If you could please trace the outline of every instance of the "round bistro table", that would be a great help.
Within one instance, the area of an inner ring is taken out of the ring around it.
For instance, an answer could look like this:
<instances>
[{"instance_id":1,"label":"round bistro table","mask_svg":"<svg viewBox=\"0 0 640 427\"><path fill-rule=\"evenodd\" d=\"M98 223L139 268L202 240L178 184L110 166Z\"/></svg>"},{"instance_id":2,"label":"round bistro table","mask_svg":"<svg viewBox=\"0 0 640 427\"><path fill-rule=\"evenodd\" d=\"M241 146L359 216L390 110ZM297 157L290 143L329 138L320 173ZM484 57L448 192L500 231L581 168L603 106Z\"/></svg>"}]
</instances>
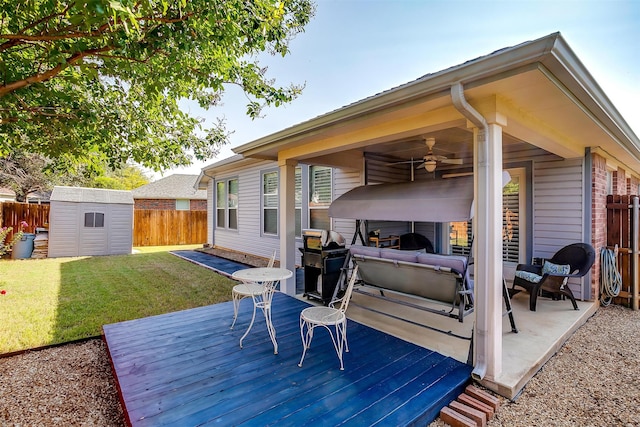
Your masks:
<instances>
[{"instance_id":1,"label":"round bistro table","mask_svg":"<svg viewBox=\"0 0 640 427\"><path fill-rule=\"evenodd\" d=\"M276 332L271 319L271 309L273 296L277 285L280 281L289 278L293 276L293 272L285 268L265 267L258 267L239 270L232 274L232 278L247 283L254 283L263 285L264 289L261 295L252 295L254 305L252 318L248 328L240 340L240 346L242 349L242 342L252 328L255 318L256 308L260 308L263 312L270 338L274 346L274 354L278 354L278 347L276 339Z\"/></svg>"}]
</instances>

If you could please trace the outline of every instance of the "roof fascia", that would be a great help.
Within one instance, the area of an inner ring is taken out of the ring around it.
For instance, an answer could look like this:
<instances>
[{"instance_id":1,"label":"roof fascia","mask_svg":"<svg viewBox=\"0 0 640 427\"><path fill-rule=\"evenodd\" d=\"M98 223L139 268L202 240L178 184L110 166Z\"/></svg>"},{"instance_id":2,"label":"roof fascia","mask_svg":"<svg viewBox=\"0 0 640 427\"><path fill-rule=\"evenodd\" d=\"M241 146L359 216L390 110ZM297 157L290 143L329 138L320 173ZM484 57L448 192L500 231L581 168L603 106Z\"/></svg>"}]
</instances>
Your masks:
<instances>
[{"instance_id":1,"label":"roof fascia","mask_svg":"<svg viewBox=\"0 0 640 427\"><path fill-rule=\"evenodd\" d=\"M242 155L235 155L230 157L206 166L201 169L201 172L195 182L194 187L195 189L206 190L209 182L214 179L217 175L226 171L240 167L249 165L261 161L258 159L247 158Z\"/></svg>"},{"instance_id":2,"label":"roof fascia","mask_svg":"<svg viewBox=\"0 0 640 427\"><path fill-rule=\"evenodd\" d=\"M262 148L283 142L301 135L306 134L349 120L416 99L440 93L444 96L449 96L449 90L452 84L460 82L464 85L471 84L475 81L489 79L493 75L500 75L514 69L523 69L523 66L539 61L552 51L556 42L560 37L559 33L555 33L548 36L499 51L438 72L420 78L414 81L389 90L291 127L232 149L235 153L251 156L258 155Z\"/></svg>"},{"instance_id":3,"label":"roof fascia","mask_svg":"<svg viewBox=\"0 0 640 427\"><path fill-rule=\"evenodd\" d=\"M544 68L540 70L577 105L620 145L630 153L640 153L640 140L587 69L577 57L563 38L559 36L556 45L550 55L542 61ZM638 155L632 155L639 160Z\"/></svg>"}]
</instances>

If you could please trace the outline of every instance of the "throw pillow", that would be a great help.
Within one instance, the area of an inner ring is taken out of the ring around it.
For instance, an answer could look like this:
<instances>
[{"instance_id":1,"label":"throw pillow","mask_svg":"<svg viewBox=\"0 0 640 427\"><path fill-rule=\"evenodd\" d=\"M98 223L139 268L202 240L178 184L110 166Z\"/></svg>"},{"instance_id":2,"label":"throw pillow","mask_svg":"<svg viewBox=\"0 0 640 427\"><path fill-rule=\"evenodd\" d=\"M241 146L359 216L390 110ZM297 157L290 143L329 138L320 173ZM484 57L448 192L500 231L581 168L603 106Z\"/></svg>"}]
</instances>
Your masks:
<instances>
[{"instance_id":1,"label":"throw pillow","mask_svg":"<svg viewBox=\"0 0 640 427\"><path fill-rule=\"evenodd\" d=\"M555 264L545 260L542 270L542 275L547 274L552 274L550 275L557 274L561 275L564 274L569 274L570 270L570 265L565 265Z\"/></svg>"}]
</instances>

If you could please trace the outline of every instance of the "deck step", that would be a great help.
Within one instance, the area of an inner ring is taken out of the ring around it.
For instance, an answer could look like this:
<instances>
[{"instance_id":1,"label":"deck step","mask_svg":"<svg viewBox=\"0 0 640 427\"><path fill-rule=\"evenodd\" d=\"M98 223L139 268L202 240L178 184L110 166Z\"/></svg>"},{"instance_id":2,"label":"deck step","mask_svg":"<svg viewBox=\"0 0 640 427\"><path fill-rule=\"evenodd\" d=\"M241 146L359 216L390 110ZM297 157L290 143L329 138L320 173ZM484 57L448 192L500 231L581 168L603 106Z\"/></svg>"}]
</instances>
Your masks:
<instances>
[{"instance_id":1,"label":"deck step","mask_svg":"<svg viewBox=\"0 0 640 427\"><path fill-rule=\"evenodd\" d=\"M460 394L457 399L441 410L440 415L440 419L444 422L453 427L464 426L485 427L488 421L491 420L500 407L500 400L491 394L479 388L469 384L465 389L464 393Z\"/></svg>"}]
</instances>

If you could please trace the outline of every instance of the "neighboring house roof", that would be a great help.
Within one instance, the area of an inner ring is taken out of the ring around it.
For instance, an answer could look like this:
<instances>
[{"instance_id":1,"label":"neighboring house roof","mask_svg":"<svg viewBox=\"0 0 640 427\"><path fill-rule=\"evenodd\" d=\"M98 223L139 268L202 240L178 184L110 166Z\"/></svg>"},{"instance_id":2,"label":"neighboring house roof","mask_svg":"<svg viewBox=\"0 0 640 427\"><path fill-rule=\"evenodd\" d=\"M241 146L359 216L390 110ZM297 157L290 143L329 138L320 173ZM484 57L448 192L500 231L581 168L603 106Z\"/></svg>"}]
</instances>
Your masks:
<instances>
[{"instance_id":1,"label":"neighboring house roof","mask_svg":"<svg viewBox=\"0 0 640 427\"><path fill-rule=\"evenodd\" d=\"M28 194L27 199L30 202L49 202L50 198L51 191L36 191ZM0 201L16 201L16 195L15 191L9 188L5 187L0 187Z\"/></svg>"},{"instance_id":2,"label":"neighboring house roof","mask_svg":"<svg viewBox=\"0 0 640 427\"><path fill-rule=\"evenodd\" d=\"M115 190L91 188L75 187L55 186L51 194L50 201L58 201L82 203L94 203L117 204L133 204L133 198L130 190Z\"/></svg>"},{"instance_id":3,"label":"neighboring house roof","mask_svg":"<svg viewBox=\"0 0 640 427\"><path fill-rule=\"evenodd\" d=\"M0 187L0 201L15 201L16 195L14 191L8 188L4 187Z\"/></svg>"},{"instance_id":4,"label":"neighboring house roof","mask_svg":"<svg viewBox=\"0 0 640 427\"><path fill-rule=\"evenodd\" d=\"M136 199L178 199L207 200L206 190L196 190L195 185L199 175L174 174L132 190L133 198Z\"/></svg>"}]
</instances>

